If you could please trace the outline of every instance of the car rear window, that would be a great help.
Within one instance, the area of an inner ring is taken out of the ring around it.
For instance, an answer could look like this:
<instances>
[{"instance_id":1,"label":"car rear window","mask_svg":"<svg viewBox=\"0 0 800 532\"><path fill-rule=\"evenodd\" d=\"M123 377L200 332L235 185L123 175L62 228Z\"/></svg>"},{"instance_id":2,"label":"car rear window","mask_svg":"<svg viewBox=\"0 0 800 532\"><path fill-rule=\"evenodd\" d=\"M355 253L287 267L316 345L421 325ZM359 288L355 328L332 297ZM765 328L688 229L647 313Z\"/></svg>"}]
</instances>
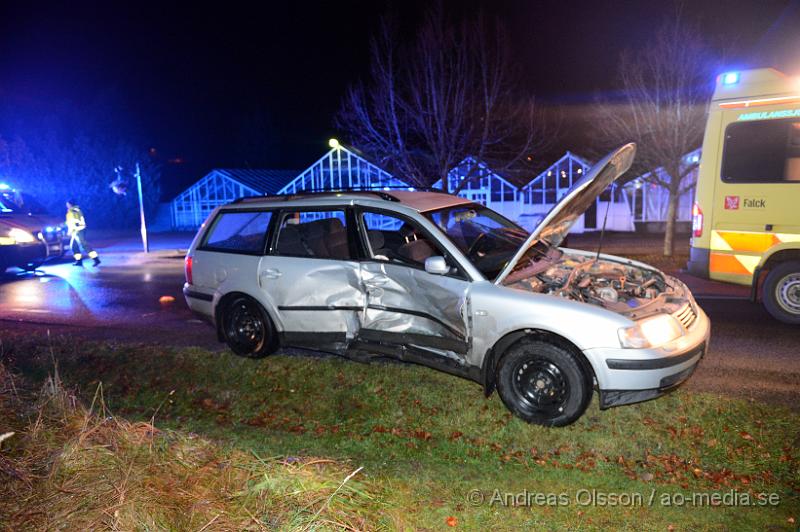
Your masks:
<instances>
[{"instance_id":1,"label":"car rear window","mask_svg":"<svg viewBox=\"0 0 800 532\"><path fill-rule=\"evenodd\" d=\"M210 250L234 252L252 254L262 254L264 250L267 231L272 213L267 211L253 212L230 211L219 213L212 227L207 234L202 248Z\"/></svg>"}]
</instances>

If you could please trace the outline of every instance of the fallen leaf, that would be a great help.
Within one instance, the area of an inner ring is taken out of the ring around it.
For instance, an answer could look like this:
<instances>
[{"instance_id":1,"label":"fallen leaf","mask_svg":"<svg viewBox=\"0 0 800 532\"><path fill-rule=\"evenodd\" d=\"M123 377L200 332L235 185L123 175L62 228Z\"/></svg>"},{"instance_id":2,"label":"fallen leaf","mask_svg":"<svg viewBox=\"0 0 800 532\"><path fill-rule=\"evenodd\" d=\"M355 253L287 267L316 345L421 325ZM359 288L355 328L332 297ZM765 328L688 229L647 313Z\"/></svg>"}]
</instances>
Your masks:
<instances>
[{"instance_id":1,"label":"fallen leaf","mask_svg":"<svg viewBox=\"0 0 800 532\"><path fill-rule=\"evenodd\" d=\"M432 436L430 432L422 430L415 430L413 434L414 438L420 439L426 441L430 440Z\"/></svg>"},{"instance_id":2,"label":"fallen leaf","mask_svg":"<svg viewBox=\"0 0 800 532\"><path fill-rule=\"evenodd\" d=\"M746 440L751 441L754 439L750 434L744 431L742 431L739 433L742 438Z\"/></svg>"},{"instance_id":3,"label":"fallen leaf","mask_svg":"<svg viewBox=\"0 0 800 532\"><path fill-rule=\"evenodd\" d=\"M455 527L458 525L458 521L456 517L452 516L450 516L446 518L446 522L447 526L451 527Z\"/></svg>"}]
</instances>

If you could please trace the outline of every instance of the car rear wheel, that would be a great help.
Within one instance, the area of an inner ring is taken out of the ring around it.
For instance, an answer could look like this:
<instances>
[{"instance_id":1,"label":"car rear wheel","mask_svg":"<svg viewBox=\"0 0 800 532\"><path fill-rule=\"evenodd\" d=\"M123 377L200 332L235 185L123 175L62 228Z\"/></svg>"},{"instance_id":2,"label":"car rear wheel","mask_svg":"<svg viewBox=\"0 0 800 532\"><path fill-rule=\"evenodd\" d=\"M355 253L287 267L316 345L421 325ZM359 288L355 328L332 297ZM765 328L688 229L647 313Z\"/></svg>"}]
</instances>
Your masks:
<instances>
[{"instance_id":1,"label":"car rear wheel","mask_svg":"<svg viewBox=\"0 0 800 532\"><path fill-rule=\"evenodd\" d=\"M770 270L765 280L763 288L763 303L767 311L777 320L790 324L800 324L800 261L786 261L779 264Z\"/></svg>"},{"instance_id":2,"label":"car rear wheel","mask_svg":"<svg viewBox=\"0 0 800 532\"><path fill-rule=\"evenodd\" d=\"M251 298L244 296L236 296L228 301L221 312L221 326L224 339L233 352L240 356L251 358L261 358L273 353L277 345L275 330L270 319L260 304Z\"/></svg>"},{"instance_id":3,"label":"car rear wheel","mask_svg":"<svg viewBox=\"0 0 800 532\"><path fill-rule=\"evenodd\" d=\"M497 382L498 392L503 402L510 411L527 422L547 426L562 426L570 424L577 420L587 408L591 398L591 383L574 354L568 350L544 341L533 341L523 340L513 345L500 360L497 372Z\"/></svg>"}]
</instances>

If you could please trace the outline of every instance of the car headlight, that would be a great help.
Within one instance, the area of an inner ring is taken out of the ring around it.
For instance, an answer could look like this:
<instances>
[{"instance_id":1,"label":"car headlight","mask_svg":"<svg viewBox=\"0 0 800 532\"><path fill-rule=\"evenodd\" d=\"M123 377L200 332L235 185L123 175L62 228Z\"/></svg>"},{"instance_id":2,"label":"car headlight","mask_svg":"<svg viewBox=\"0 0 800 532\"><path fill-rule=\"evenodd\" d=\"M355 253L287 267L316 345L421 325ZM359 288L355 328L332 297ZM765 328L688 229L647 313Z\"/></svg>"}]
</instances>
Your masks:
<instances>
[{"instance_id":1,"label":"car headlight","mask_svg":"<svg viewBox=\"0 0 800 532\"><path fill-rule=\"evenodd\" d=\"M27 231L17 228L13 228L9 230L8 235L9 237L14 239L16 243L29 243L37 241L34 235Z\"/></svg>"},{"instance_id":2,"label":"car headlight","mask_svg":"<svg viewBox=\"0 0 800 532\"><path fill-rule=\"evenodd\" d=\"M625 348L646 348L657 347L670 342L683 335L683 329L680 323L674 318L667 314L660 314L660 315L644 319L638 322L633 326L619 329L618 334L621 346Z\"/></svg>"}]
</instances>

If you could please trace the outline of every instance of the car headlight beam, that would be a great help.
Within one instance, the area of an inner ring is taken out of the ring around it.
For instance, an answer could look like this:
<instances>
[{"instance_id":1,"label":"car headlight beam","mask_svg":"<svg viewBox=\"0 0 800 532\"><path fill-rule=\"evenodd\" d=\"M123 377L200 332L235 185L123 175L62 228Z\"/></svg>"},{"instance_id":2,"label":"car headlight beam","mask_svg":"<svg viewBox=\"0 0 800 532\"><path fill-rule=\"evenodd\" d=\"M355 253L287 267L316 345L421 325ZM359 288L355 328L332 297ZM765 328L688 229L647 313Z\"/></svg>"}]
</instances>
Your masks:
<instances>
[{"instance_id":1,"label":"car headlight beam","mask_svg":"<svg viewBox=\"0 0 800 532\"><path fill-rule=\"evenodd\" d=\"M11 228L8 233L8 236L16 241L16 243L30 243L36 241L34 235L29 232L22 229L16 228Z\"/></svg>"},{"instance_id":2,"label":"car headlight beam","mask_svg":"<svg viewBox=\"0 0 800 532\"><path fill-rule=\"evenodd\" d=\"M674 340L683 335L683 329L680 323L670 315L664 314L658 316L647 318L637 322L633 326L619 329L618 334L621 346L625 348L647 348L658 347Z\"/></svg>"}]
</instances>

